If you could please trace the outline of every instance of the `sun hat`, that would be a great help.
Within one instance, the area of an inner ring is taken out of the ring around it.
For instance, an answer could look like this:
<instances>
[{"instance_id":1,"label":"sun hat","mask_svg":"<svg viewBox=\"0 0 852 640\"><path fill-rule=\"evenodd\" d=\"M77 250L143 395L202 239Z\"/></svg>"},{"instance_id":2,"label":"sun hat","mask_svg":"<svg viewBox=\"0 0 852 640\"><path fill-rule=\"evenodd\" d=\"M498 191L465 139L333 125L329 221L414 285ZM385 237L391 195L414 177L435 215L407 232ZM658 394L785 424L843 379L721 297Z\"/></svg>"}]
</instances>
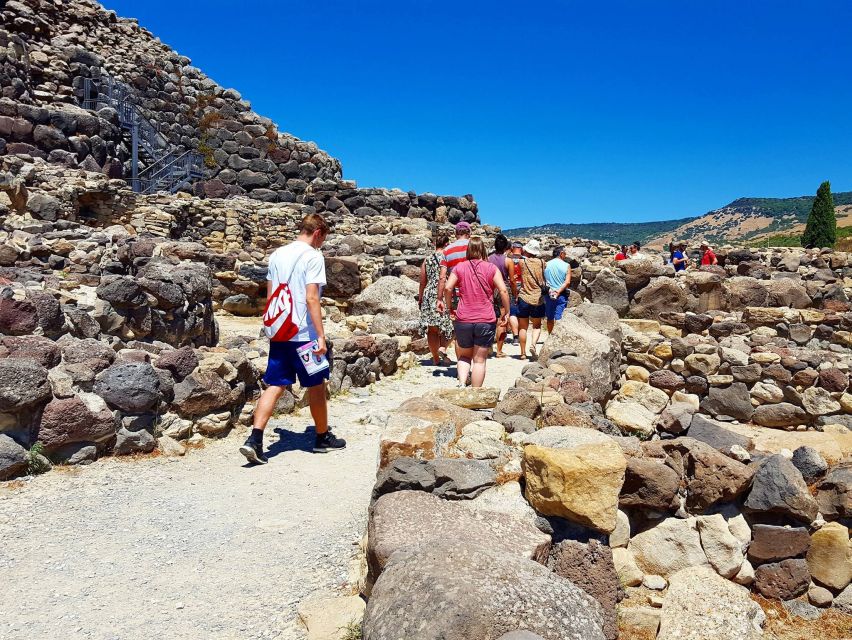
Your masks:
<instances>
[{"instance_id":1,"label":"sun hat","mask_svg":"<svg viewBox=\"0 0 852 640\"><path fill-rule=\"evenodd\" d=\"M528 253L534 256L538 256L541 252L541 248L540 243L534 239L527 242L527 244L523 246L523 250Z\"/></svg>"},{"instance_id":2,"label":"sun hat","mask_svg":"<svg viewBox=\"0 0 852 640\"><path fill-rule=\"evenodd\" d=\"M710 248L710 246L708 242L707 241L703 241L700 243L700 247L705 247Z\"/></svg>"},{"instance_id":3,"label":"sun hat","mask_svg":"<svg viewBox=\"0 0 852 640\"><path fill-rule=\"evenodd\" d=\"M471 225L467 222L463 221L459 221L455 226L455 229L457 232L462 231L470 231L471 229Z\"/></svg>"}]
</instances>

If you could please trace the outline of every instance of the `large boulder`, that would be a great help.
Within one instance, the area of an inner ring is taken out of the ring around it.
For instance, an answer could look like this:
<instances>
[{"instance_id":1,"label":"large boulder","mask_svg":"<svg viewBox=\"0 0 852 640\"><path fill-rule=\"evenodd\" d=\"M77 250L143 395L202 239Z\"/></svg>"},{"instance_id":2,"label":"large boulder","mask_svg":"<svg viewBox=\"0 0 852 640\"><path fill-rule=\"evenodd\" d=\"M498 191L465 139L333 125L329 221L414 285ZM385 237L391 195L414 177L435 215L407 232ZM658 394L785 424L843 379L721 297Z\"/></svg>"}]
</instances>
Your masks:
<instances>
[{"instance_id":1,"label":"large boulder","mask_svg":"<svg viewBox=\"0 0 852 640\"><path fill-rule=\"evenodd\" d=\"M702 411L713 416L725 415L737 419L745 421L750 420L754 412L748 387L743 383L736 382L727 387L711 387L706 398L701 402L700 407Z\"/></svg>"},{"instance_id":2,"label":"large boulder","mask_svg":"<svg viewBox=\"0 0 852 640\"><path fill-rule=\"evenodd\" d=\"M327 284L323 291L323 295L333 298L350 298L360 293L362 289L360 270L357 259L348 257L325 257Z\"/></svg>"},{"instance_id":3,"label":"large boulder","mask_svg":"<svg viewBox=\"0 0 852 640\"><path fill-rule=\"evenodd\" d=\"M836 592L844 589L852 580L852 542L849 537L849 529L838 522L830 522L812 534L810 547L807 553L807 561L809 572L814 580Z\"/></svg>"},{"instance_id":4,"label":"large boulder","mask_svg":"<svg viewBox=\"0 0 852 640\"><path fill-rule=\"evenodd\" d=\"M654 279L636 294L631 305L629 313L631 317L658 320L662 314L674 310L680 311L685 309L687 301L687 294L676 279L664 277Z\"/></svg>"},{"instance_id":5,"label":"large boulder","mask_svg":"<svg viewBox=\"0 0 852 640\"><path fill-rule=\"evenodd\" d=\"M524 447L523 467L527 485L526 496L532 506L541 514L561 517L608 534L615 529L617 518L618 498L624 479L626 461L620 446L608 437L606 441L579 445L560 449L531 445Z\"/></svg>"},{"instance_id":6,"label":"large boulder","mask_svg":"<svg viewBox=\"0 0 852 640\"><path fill-rule=\"evenodd\" d=\"M627 461L625 478L618 504L623 508L644 508L664 512L676 507L677 502L676 498L681 478L679 474L661 460L633 457L629 457Z\"/></svg>"},{"instance_id":7,"label":"large boulder","mask_svg":"<svg viewBox=\"0 0 852 640\"><path fill-rule=\"evenodd\" d=\"M806 592L810 583L810 576L806 559L787 559L777 563L769 563L761 565L755 569L755 576L754 587L762 595L767 598L786 601L798 597Z\"/></svg>"},{"instance_id":8,"label":"large boulder","mask_svg":"<svg viewBox=\"0 0 852 640\"><path fill-rule=\"evenodd\" d=\"M598 402L603 401L609 394L619 375L620 351L618 344L607 336L599 332L582 319L572 314L566 314L555 326L553 332L548 337L541 351L539 361L545 365L551 357L560 354L577 356L589 364L591 376L588 386L590 395Z\"/></svg>"},{"instance_id":9,"label":"large boulder","mask_svg":"<svg viewBox=\"0 0 852 640\"><path fill-rule=\"evenodd\" d=\"M412 335L418 332L420 313L416 297L419 291L417 283L407 278L384 276L375 281L360 293L353 301L351 313L355 315L375 315L371 331L375 333L385 333L389 335Z\"/></svg>"},{"instance_id":10,"label":"large boulder","mask_svg":"<svg viewBox=\"0 0 852 640\"><path fill-rule=\"evenodd\" d=\"M372 591L362 628L364 640L463 640L493 638L518 630L536 634L546 640L605 640L599 602L567 580L561 579L544 566L518 555L502 552L482 543L473 535L462 540L437 540L394 554Z\"/></svg>"},{"instance_id":11,"label":"large boulder","mask_svg":"<svg viewBox=\"0 0 852 640\"><path fill-rule=\"evenodd\" d=\"M752 528L753 538L748 549L748 558L755 564L759 564L775 562L790 558L803 557L809 549L811 540L806 528L760 524L755 524Z\"/></svg>"},{"instance_id":12,"label":"large boulder","mask_svg":"<svg viewBox=\"0 0 852 640\"><path fill-rule=\"evenodd\" d=\"M116 423L112 412L107 409L105 404L101 403L102 410L96 412L91 410L87 404L78 396L51 400L45 407L42 413L38 430L37 440L43 444L47 450L54 451L68 444L81 442L92 443L100 443L115 435Z\"/></svg>"},{"instance_id":13,"label":"large boulder","mask_svg":"<svg viewBox=\"0 0 852 640\"><path fill-rule=\"evenodd\" d=\"M725 580L706 567L685 568L670 576L668 593L663 603L657 640L706 640L710 638L717 640L758 640L763 637L762 628L766 616L759 605L751 599L746 588Z\"/></svg>"},{"instance_id":14,"label":"large boulder","mask_svg":"<svg viewBox=\"0 0 852 640\"><path fill-rule=\"evenodd\" d=\"M51 388L48 378L48 371L36 361L30 358L0 358L0 412L16 412L33 408L48 401L51 397Z\"/></svg>"},{"instance_id":15,"label":"large boulder","mask_svg":"<svg viewBox=\"0 0 852 640\"><path fill-rule=\"evenodd\" d=\"M614 272L605 268L598 272L595 278L589 285L589 292L592 302L596 304L609 306L617 312L620 316L627 312L629 305L628 292L624 279L617 276Z\"/></svg>"},{"instance_id":16,"label":"large boulder","mask_svg":"<svg viewBox=\"0 0 852 640\"><path fill-rule=\"evenodd\" d=\"M619 583L613 560L612 550L607 546L594 539L585 542L568 539L554 544L548 557L547 566L559 576L568 580L594 598L600 604L603 617L603 629L607 640L615 640L618 636L618 625L616 617L616 606L619 594Z\"/></svg>"},{"instance_id":17,"label":"large boulder","mask_svg":"<svg viewBox=\"0 0 852 640\"><path fill-rule=\"evenodd\" d=\"M667 518L650 528L635 535L630 541L628 548L632 553L638 566L646 574L660 575L666 577L688 567L710 566L702 545L695 518L685 519Z\"/></svg>"},{"instance_id":18,"label":"large boulder","mask_svg":"<svg viewBox=\"0 0 852 640\"><path fill-rule=\"evenodd\" d=\"M660 445L663 451L671 457L674 468L682 471L686 492L686 505L691 513L701 513L713 505L734 500L748 488L752 478L752 471L748 466L721 453L709 445L691 438L682 437L669 441L663 441Z\"/></svg>"},{"instance_id":19,"label":"large boulder","mask_svg":"<svg viewBox=\"0 0 852 640\"><path fill-rule=\"evenodd\" d=\"M61 361L61 351L54 341L41 336L20 336L18 337L7 337L0 339L0 357L31 358L47 369L55 368Z\"/></svg>"},{"instance_id":20,"label":"large boulder","mask_svg":"<svg viewBox=\"0 0 852 640\"><path fill-rule=\"evenodd\" d=\"M550 537L537 529L530 523L504 513L480 512L468 509L454 501L443 500L426 492L405 490L386 494L378 498L372 506L369 520L367 558L369 570L368 586L374 583L393 554L401 550L410 550L418 547L427 548L443 540L474 540L480 549L491 549L503 555L543 561L550 547Z\"/></svg>"},{"instance_id":21,"label":"large boulder","mask_svg":"<svg viewBox=\"0 0 852 640\"><path fill-rule=\"evenodd\" d=\"M751 490L744 504L745 508L751 512L780 514L809 524L816 516L819 509L816 501L810 494L801 474L791 461L782 455L775 454L764 461L757 470L753 479Z\"/></svg>"},{"instance_id":22,"label":"large boulder","mask_svg":"<svg viewBox=\"0 0 852 640\"><path fill-rule=\"evenodd\" d=\"M156 410L162 397L160 390L160 380L154 368L149 363L133 362L119 362L112 365L100 373L96 378L94 388L95 392L104 399L109 406L131 414L141 414Z\"/></svg>"},{"instance_id":23,"label":"large boulder","mask_svg":"<svg viewBox=\"0 0 852 640\"><path fill-rule=\"evenodd\" d=\"M235 402L233 391L220 375L213 371L207 370L202 370L189 375L174 387L174 398L172 405L177 413L183 417L195 417L225 411L232 409Z\"/></svg>"},{"instance_id":24,"label":"large boulder","mask_svg":"<svg viewBox=\"0 0 852 640\"><path fill-rule=\"evenodd\" d=\"M36 306L29 300L16 300L12 298L0 298L0 334L13 335L28 335L33 333L38 326L38 312Z\"/></svg>"}]
</instances>

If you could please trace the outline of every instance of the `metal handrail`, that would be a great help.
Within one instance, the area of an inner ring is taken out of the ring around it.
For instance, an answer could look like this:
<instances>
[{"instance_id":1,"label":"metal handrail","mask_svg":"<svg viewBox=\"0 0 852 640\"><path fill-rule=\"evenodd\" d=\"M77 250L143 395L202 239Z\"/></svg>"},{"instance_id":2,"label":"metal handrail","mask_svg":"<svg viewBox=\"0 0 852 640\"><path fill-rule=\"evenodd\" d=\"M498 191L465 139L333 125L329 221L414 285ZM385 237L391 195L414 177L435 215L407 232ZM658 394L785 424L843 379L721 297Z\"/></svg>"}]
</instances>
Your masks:
<instances>
[{"instance_id":1,"label":"metal handrail","mask_svg":"<svg viewBox=\"0 0 852 640\"><path fill-rule=\"evenodd\" d=\"M115 109L121 126L131 131L133 142L133 155L132 160L133 176L130 181L134 191L141 193L151 193L163 187L168 191L174 192L185 182L203 177L204 169L203 156L195 151L184 151L170 144L168 140L142 113L135 101L132 88L104 74L99 80L83 78L83 98L81 102L84 109L97 110L102 105L107 105ZM154 161L142 171L138 171L138 149L140 145Z\"/></svg>"}]
</instances>

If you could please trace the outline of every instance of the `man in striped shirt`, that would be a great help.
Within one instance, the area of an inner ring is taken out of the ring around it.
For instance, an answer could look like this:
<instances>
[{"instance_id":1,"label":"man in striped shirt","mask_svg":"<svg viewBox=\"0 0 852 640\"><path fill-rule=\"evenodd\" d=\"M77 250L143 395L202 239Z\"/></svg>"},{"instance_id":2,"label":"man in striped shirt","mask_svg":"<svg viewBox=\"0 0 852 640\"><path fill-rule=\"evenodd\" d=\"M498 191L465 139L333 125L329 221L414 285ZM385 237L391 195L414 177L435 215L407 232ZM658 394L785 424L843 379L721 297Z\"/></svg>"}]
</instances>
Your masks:
<instances>
[{"instance_id":1,"label":"man in striped shirt","mask_svg":"<svg viewBox=\"0 0 852 640\"><path fill-rule=\"evenodd\" d=\"M442 305L444 298L444 286L449 272L458 264L467 260L467 249L470 239L471 227L469 223L461 221L455 225L456 240L448 245L444 250L442 259L440 265L440 273L438 287L438 303Z\"/></svg>"}]
</instances>

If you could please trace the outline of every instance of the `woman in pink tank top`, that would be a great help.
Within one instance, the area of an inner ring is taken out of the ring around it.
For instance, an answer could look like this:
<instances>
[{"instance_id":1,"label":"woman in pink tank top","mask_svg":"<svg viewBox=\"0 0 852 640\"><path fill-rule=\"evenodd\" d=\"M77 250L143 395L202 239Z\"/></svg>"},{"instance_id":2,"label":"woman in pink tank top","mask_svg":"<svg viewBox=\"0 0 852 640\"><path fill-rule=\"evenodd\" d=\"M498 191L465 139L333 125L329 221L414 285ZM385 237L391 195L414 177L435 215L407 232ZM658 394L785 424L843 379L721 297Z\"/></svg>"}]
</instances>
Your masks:
<instances>
[{"instance_id":1,"label":"woman in pink tank top","mask_svg":"<svg viewBox=\"0 0 852 640\"><path fill-rule=\"evenodd\" d=\"M509 300L505 283L499 269L486 260L486 251L482 238L472 237L468 246L467 260L455 266L445 286L445 306L450 309L452 289L459 288L459 302L454 323L456 336L458 361L457 366L459 386L465 386L470 373L472 387L482 387L485 378L487 356L495 337L497 322L494 306L494 291L499 292L501 307L500 322L504 327L508 320Z\"/></svg>"}]
</instances>

